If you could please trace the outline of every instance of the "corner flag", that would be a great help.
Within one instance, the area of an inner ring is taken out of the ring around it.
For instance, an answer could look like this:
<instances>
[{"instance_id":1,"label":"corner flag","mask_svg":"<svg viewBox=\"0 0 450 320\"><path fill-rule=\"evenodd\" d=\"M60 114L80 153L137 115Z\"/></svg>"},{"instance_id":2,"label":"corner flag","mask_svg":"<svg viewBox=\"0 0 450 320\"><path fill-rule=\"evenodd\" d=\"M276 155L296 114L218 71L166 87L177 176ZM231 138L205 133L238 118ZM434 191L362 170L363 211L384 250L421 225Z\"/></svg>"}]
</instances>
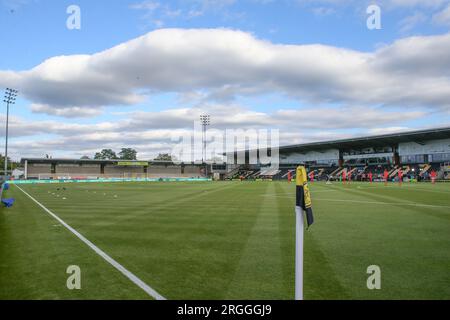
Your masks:
<instances>
[{"instance_id":1,"label":"corner flag","mask_svg":"<svg viewBox=\"0 0 450 320\"><path fill-rule=\"evenodd\" d=\"M312 209L312 205L310 193L309 188L307 181L307 176L305 167L301 166L297 168L296 183L297 181L296 192L296 207L300 207L306 214L308 229L312 225L314 221Z\"/></svg>"},{"instance_id":2,"label":"corner flag","mask_svg":"<svg viewBox=\"0 0 450 320\"><path fill-rule=\"evenodd\" d=\"M299 166L296 172L296 205L295 209L296 215L296 240L295 273L295 300L303 300L303 254L304 222L303 211L305 211L308 229L314 222L313 215L311 198L307 181L307 176L305 167Z\"/></svg>"}]
</instances>

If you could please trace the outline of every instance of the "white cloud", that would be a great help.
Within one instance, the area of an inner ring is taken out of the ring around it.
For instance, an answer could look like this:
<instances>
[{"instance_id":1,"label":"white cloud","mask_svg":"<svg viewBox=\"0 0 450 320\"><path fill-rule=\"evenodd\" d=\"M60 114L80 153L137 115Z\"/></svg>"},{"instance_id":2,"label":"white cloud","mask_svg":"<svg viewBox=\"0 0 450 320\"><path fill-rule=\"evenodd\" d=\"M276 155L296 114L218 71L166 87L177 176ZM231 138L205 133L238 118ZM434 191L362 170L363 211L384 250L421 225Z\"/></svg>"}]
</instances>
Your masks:
<instances>
[{"instance_id":1,"label":"white cloud","mask_svg":"<svg viewBox=\"0 0 450 320\"><path fill-rule=\"evenodd\" d=\"M35 0L0 0L0 4L2 5L10 10L15 10L13 11L20 9L20 8L33 2L35 2Z\"/></svg>"},{"instance_id":2,"label":"white cloud","mask_svg":"<svg viewBox=\"0 0 450 320\"><path fill-rule=\"evenodd\" d=\"M33 111L74 117L73 111L79 111L81 116L94 115L107 105L131 105L143 102L147 95L155 93L175 92L181 94L199 91L209 100L228 101L239 95L255 95L269 93L283 94L307 103L332 103L340 105L389 106L401 106L406 108L417 106L432 108L443 111L450 109L450 34L405 38L370 53L322 45L289 45L275 44L257 39L248 33L225 29L161 29L93 55L58 56L47 60L33 69L19 72L9 71L0 71L0 85L17 87L23 96L34 103Z\"/></svg>"},{"instance_id":3,"label":"white cloud","mask_svg":"<svg viewBox=\"0 0 450 320\"><path fill-rule=\"evenodd\" d=\"M417 26L418 25L423 23L427 21L427 16L421 12L415 12L414 14L407 17L403 19L398 23L400 27L400 32L407 32L411 30Z\"/></svg>"},{"instance_id":4,"label":"white cloud","mask_svg":"<svg viewBox=\"0 0 450 320\"><path fill-rule=\"evenodd\" d=\"M140 3L136 3L131 5L130 8L134 9L141 10L153 11L159 8L162 5L158 2L149 0L147 0Z\"/></svg>"},{"instance_id":5,"label":"white cloud","mask_svg":"<svg viewBox=\"0 0 450 320\"><path fill-rule=\"evenodd\" d=\"M371 135L379 135L384 134L397 133L401 132L410 131L411 129L407 127L385 127L381 128L373 128L367 131Z\"/></svg>"},{"instance_id":6,"label":"white cloud","mask_svg":"<svg viewBox=\"0 0 450 320\"><path fill-rule=\"evenodd\" d=\"M415 7L430 8L437 8L441 6L446 3L450 2L450 0L376 0L378 1L370 0L362 0L364 1L356 0L296 0L299 4L318 5L324 5L324 4L336 6L343 6L350 5L354 6L356 4L366 6L370 4L377 4L383 7L390 8L411 8Z\"/></svg>"},{"instance_id":7,"label":"white cloud","mask_svg":"<svg viewBox=\"0 0 450 320\"><path fill-rule=\"evenodd\" d=\"M439 25L446 26L450 27L450 6L449 4L446 8L439 12L433 15L432 20L434 24Z\"/></svg>"},{"instance_id":8,"label":"white cloud","mask_svg":"<svg viewBox=\"0 0 450 320\"><path fill-rule=\"evenodd\" d=\"M249 0L252 2L258 4L264 5L275 2L275 0Z\"/></svg>"},{"instance_id":9,"label":"white cloud","mask_svg":"<svg viewBox=\"0 0 450 320\"><path fill-rule=\"evenodd\" d=\"M58 116L68 118L85 118L97 116L102 113L102 109L100 108L73 107L55 108L45 104L31 104L31 111L34 113L44 113L50 115Z\"/></svg>"},{"instance_id":10,"label":"white cloud","mask_svg":"<svg viewBox=\"0 0 450 320\"><path fill-rule=\"evenodd\" d=\"M216 12L222 11L222 10L235 4L236 0L190 0L193 4L193 10L196 10L201 13L201 15L211 11Z\"/></svg>"},{"instance_id":11,"label":"white cloud","mask_svg":"<svg viewBox=\"0 0 450 320\"><path fill-rule=\"evenodd\" d=\"M315 15L320 16L327 16L335 13L336 11L334 8L330 7L316 7L312 9L312 11Z\"/></svg>"},{"instance_id":12,"label":"white cloud","mask_svg":"<svg viewBox=\"0 0 450 320\"><path fill-rule=\"evenodd\" d=\"M175 1L175 3L166 3L150 0L146 0L141 2L130 5L131 9L141 10L145 12L142 18L148 22L148 21L158 28L170 22L173 22L175 18L181 18L187 20L203 16L207 14L219 15L226 19L239 17L239 14L229 12L228 8L232 6L235 2L235 0L185 0Z\"/></svg>"},{"instance_id":13,"label":"white cloud","mask_svg":"<svg viewBox=\"0 0 450 320\"><path fill-rule=\"evenodd\" d=\"M387 6L394 7L420 7L437 8L444 4L449 2L449 0L384 0L381 2L387 5Z\"/></svg>"}]
</instances>

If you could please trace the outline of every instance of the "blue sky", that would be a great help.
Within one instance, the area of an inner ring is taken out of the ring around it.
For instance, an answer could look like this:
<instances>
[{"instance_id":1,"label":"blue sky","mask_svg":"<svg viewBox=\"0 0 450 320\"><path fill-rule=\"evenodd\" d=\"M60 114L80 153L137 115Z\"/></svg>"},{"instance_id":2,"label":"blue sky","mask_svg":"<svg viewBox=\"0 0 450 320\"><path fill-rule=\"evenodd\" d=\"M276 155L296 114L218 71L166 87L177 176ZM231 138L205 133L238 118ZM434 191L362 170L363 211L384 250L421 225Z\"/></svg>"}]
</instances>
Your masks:
<instances>
[{"instance_id":1,"label":"blue sky","mask_svg":"<svg viewBox=\"0 0 450 320\"><path fill-rule=\"evenodd\" d=\"M17 87L22 94L11 112L11 148L13 157L50 155L69 157L92 156L96 150L105 148L135 147L141 158L150 158L158 153L170 150L170 133L191 130L193 121L203 112L211 113L216 128L279 128L282 144L296 143L450 125L449 74L450 38L450 0L382 0L378 1L330 0L230 0L122 1L0 0L0 34L4 42L0 55L0 87ZM369 30L366 25L368 4L377 4L381 10L381 30ZM68 30L66 8L75 4L81 9L81 30Z\"/></svg>"}]
</instances>

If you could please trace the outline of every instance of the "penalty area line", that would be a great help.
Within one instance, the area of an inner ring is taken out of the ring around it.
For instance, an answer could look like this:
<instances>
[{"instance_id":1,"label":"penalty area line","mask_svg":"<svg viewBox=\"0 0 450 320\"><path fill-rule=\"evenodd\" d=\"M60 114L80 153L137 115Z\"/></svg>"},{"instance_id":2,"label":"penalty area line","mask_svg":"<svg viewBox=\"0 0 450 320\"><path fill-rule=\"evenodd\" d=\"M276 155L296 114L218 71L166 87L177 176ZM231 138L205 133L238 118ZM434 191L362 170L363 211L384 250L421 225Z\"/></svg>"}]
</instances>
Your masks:
<instances>
[{"instance_id":1,"label":"penalty area line","mask_svg":"<svg viewBox=\"0 0 450 320\"><path fill-rule=\"evenodd\" d=\"M14 185L19 189L39 206L46 212L60 223L82 241L87 245L100 256L110 264L124 275L136 285L146 292L148 295L157 300L167 300L163 296L153 289L111 257L78 232L55 214L48 209L43 205L24 190L17 185Z\"/></svg>"}]
</instances>

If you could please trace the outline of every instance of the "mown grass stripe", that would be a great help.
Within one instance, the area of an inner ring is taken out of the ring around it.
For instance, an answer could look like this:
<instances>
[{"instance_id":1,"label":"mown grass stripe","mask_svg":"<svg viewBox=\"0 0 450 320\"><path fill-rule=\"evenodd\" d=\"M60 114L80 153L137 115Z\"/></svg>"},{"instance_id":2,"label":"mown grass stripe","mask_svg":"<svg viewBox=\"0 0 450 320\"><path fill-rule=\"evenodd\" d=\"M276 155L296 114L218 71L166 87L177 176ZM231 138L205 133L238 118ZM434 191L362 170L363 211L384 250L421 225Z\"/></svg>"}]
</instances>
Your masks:
<instances>
[{"instance_id":1,"label":"mown grass stripe","mask_svg":"<svg viewBox=\"0 0 450 320\"><path fill-rule=\"evenodd\" d=\"M87 245L95 252L134 283L143 290L150 296L155 299L160 300L167 300L155 290L145 283L135 275L128 270L115 260L108 255L94 244L86 238L47 208L19 186L15 184L15 186L46 212L77 237Z\"/></svg>"}]
</instances>

